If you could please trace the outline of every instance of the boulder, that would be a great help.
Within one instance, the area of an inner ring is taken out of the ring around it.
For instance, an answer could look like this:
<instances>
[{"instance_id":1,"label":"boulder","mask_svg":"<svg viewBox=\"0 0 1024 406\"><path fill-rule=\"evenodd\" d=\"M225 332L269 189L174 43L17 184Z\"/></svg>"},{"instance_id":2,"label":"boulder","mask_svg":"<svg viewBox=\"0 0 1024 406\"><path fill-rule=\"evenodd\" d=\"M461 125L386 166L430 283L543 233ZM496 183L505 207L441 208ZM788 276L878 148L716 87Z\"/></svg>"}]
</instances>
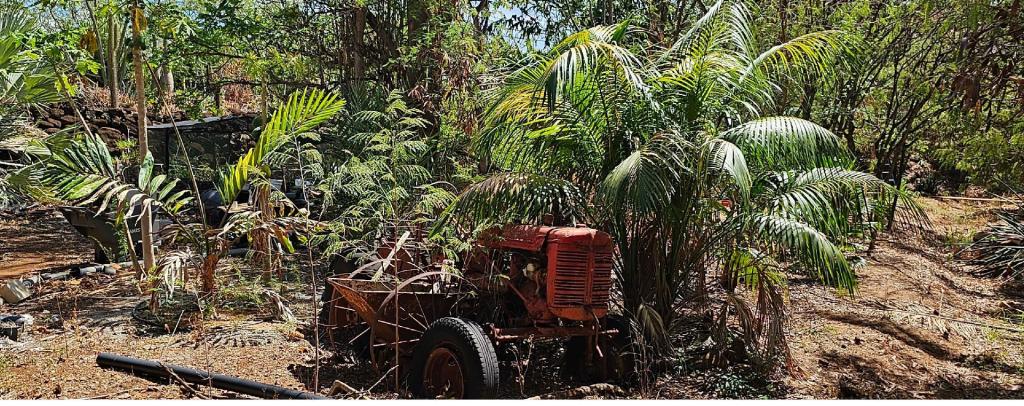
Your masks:
<instances>
[{"instance_id":1,"label":"boulder","mask_svg":"<svg viewBox=\"0 0 1024 406\"><path fill-rule=\"evenodd\" d=\"M109 127L100 127L96 132L102 139L107 140L118 140L124 137L122 133L116 129Z\"/></svg>"}]
</instances>

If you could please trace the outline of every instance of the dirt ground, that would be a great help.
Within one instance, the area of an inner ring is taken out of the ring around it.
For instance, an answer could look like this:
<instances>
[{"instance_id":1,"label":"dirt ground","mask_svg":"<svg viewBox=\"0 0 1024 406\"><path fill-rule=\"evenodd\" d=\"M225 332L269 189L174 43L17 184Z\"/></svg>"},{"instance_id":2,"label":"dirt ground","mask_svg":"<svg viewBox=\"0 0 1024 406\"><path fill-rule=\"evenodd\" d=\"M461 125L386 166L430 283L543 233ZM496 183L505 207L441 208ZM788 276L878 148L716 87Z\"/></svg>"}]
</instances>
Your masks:
<instances>
[{"instance_id":1,"label":"dirt ground","mask_svg":"<svg viewBox=\"0 0 1024 406\"><path fill-rule=\"evenodd\" d=\"M811 285L791 286L791 315L790 344L799 374L786 380L791 397L829 398L1024 398L1024 290L1016 283L972 277L961 263L953 259L952 252L986 224L994 207L991 203L920 199L933 223L933 232L922 237L906 236L887 236L867 258L867 265L857 270L861 287L854 297L840 296L829 290Z\"/></svg>"},{"instance_id":2,"label":"dirt ground","mask_svg":"<svg viewBox=\"0 0 1024 406\"><path fill-rule=\"evenodd\" d=\"M19 277L23 274L57 268L61 268L86 263L93 259L92 243L85 237L75 231L57 210L36 209L17 214L0 215L0 280Z\"/></svg>"},{"instance_id":3,"label":"dirt ground","mask_svg":"<svg viewBox=\"0 0 1024 406\"><path fill-rule=\"evenodd\" d=\"M795 373L774 383L773 396L792 398L1024 398L1024 290L1018 284L972 277L952 256L952 251L988 222L993 204L921 199L934 224L932 232L922 236L887 235L866 258L866 265L859 269L860 289L855 296L842 295L814 284L790 281L790 341ZM106 351L224 373L282 386L325 393L336 378L359 391L349 397L396 398L391 389L392 376L381 379L381 371L344 353L322 352L319 386L311 385L316 356L306 324L313 318L313 296L301 282L276 287L300 320L296 324L273 321L266 310L180 316L175 322L157 326L147 324L134 275L124 270L115 277L102 275L46 284L32 299L17 305L0 306L0 313L30 314L36 319L29 339L22 342L0 342L0 399L27 398L158 398L235 397L239 395L206 388L196 390L177 385L166 385L96 367L96 354ZM0 222L0 253L8 262L20 252L56 260L39 266L50 269L90 258L87 242L75 240L73 230L42 214L40 220ZM757 395L708 390L738 376L692 372L667 376L634 397L748 397ZM521 381L506 377L502 391L505 398L527 397L567 388L553 377L553 349L540 345ZM31 225L54 235L47 244L24 238ZM70 240L74 242L79 249L66 250Z\"/></svg>"}]
</instances>

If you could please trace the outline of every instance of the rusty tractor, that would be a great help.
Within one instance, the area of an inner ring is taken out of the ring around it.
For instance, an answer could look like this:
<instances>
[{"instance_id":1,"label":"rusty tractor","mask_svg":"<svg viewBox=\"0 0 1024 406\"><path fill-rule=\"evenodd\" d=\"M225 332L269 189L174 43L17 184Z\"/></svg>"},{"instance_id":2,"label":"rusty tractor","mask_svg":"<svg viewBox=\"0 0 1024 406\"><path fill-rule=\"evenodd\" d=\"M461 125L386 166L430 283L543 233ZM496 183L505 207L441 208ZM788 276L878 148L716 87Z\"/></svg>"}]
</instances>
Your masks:
<instances>
[{"instance_id":1,"label":"rusty tractor","mask_svg":"<svg viewBox=\"0 0 1024 406\"><path fill-rule=\"evenodd\" d=\"M564 339L566 345L561 375L578 380L628 383L635 373L629 346L629 327L622 319L609 313L614 245L608 233L583 226L569 227L510 225L486 232L466 255L451 261L436 253L422 239L410 238L410 232L380 248L376 260L358 268L352 267L329 279L323 322L330 327L331 340L338 340L339 330L349 330L349 343L377 365L389 365L400 370L412 395L421 398L488 398L497 397L500 359L497 349L532 339Z\"/></svg>"}]
</instances>

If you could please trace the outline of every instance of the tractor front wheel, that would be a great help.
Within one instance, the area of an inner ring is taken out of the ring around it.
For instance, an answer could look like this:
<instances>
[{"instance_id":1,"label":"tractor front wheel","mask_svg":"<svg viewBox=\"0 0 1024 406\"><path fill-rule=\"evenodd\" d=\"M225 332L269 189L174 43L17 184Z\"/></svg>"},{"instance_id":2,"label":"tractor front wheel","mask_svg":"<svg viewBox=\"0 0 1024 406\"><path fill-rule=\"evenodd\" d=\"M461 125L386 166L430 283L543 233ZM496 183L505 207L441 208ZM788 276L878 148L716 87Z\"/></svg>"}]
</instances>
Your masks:
<instances>
[{"instance_id":1,"label":"tractor front wheel","mask_svg":"<svg viewBox=\"0 0 1024 406\"><path fill-rule=\"evenodd\" d=\"M435 321L425 332L414 350L408 372L408 384L414 396L418 398L428 398L483 399L496 397L499 374L498 360L493 344L478 324L462 318L447 317Z\"/></svg>"}]
</instances>

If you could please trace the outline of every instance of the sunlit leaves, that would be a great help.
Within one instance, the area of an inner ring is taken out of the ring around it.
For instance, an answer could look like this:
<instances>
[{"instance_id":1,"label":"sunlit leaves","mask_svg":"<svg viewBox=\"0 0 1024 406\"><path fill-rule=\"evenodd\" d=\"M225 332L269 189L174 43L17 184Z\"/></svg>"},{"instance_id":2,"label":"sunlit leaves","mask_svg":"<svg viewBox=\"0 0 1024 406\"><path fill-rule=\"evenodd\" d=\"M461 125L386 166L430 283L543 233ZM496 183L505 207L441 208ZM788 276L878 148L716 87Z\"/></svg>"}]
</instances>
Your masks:
<instances>
[{"instance_id":1,"label":"sunlit leaves","mask_svg":"<svg viewBox=\"0 0 1024 406\"><path fill-rule=\"evenodd\" d=\"M254 173L266 176L268 160L286 144L336 115L344 106L345 102L336 95L318 89L295 92L274 113L262 131L255 146L238 159L235 164L221 173L221 181L218 187L225 202L233 201Z\"/></svg>"},{"instance_id":2,"label":"sunlit leaves","mask_svg":"<svg viewBox=\"0 0 1024 406\"><path fill-rule=\"evenodd\" d=\"M809 121L792 117L767 117L749 121L724 132L721 137L739 146L745 153L749 162L759 170L768 171L786 168L798 168L807 169L825 166L844 166L851 162L852 158L844 145L838 137L826 129Z\"/></svg>"},{"instance_id":3,"label":"sunlit leaves","mask_svg":"<svg viewBox=\"0 0 1024 406\"><path fill-rule=\"evenodd\" d=\"M797 270L808 273L827 285L842 288L849 292L856 291L856 276L841 250L829 240L827 236L807 224L791 219L772 215L752 214L748 218L752 233L760 244L772 250L775 254L792 255L799 259Z\"/></svg>"},{"instance_id":4,"label":"sunlit leaves","mask_svg":"<svg viewBox=\"0 0 1024 406\"><path fill-rule=\"evenodd\" d=\"M140 170L136 184L123 182L115 171L112 159L105 144L96 136L87 135L74 139L64 136L54 137L47 143L48 151L46 158L23 170L23 176L19 176L35 190L71 204L95 208L98 215L115 208L118 215L123 215L138 206L145 208L159 208L173 215L183 209L191 200L187 190L177 188L177 181L162 175L153 176L153 158L148 154Z\"/></svg>"},{"instance_id":5,"label":"sunlit leaves","mask_svg":"<svg viewBox=\"0 0 1024 406\"><path fill-rule=\"evenodd\" d=\"M570 182L534 174L508 173L495 175L466 189L444 214L445 220L452 216L455 220L464 219L490 219L499 223L541 223L546 215L550 215L570 223L584 218L586 203L578 188Z\"/></svg>"}]
</instances>

